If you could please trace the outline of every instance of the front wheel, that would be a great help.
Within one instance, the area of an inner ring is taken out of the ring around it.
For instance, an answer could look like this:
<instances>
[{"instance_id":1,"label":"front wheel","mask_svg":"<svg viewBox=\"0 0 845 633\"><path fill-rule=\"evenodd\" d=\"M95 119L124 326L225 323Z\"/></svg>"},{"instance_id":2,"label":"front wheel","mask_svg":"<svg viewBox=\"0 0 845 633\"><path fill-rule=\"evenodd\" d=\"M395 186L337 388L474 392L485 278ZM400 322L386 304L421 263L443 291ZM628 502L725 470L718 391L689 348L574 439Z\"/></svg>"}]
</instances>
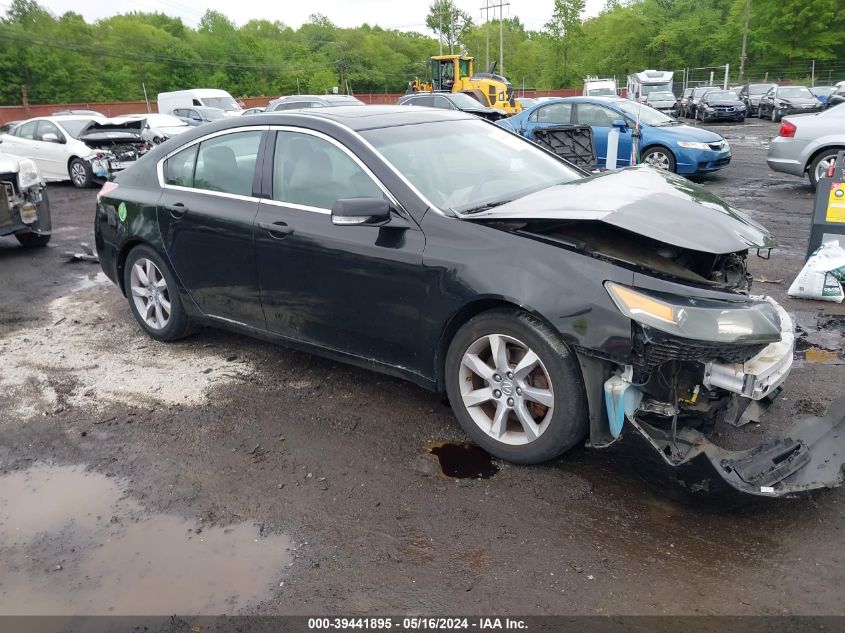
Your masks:
<instances>
[{"instance_id":1,"label":"front wheel","mask_svg":"<svg viewBox=\"0 0 845 633\"><path fill-rule=\"evenodd\" d=\"M771 113L770 118L772 122L779 122L780 118L778 116L775 108L773 108Z\"/></svg>"},{"instance_id":2,"label":"front wheel","mask_svg":"<svg viewBox=\"0 0 845 633\"><path fill-rule=\"evenodd\" d=\"M124 268L124 289L133 315L146 333L152 338L162 341L173 341L184 337L192 332L193 326L183 308L174 276L161 256L148 246L143 245L133 248L127 257Z\"/></svg>"},{"instance_id":3,"label":"front wheel","mask_svg":"<svg viewBox=\"0 0 845 633\"><path fill-rule=\"evenodd\" d=\"M662 170L672 172L676 172L676 160L673 154L667 149L663 147L652 147L643 152L642 157L642 163L647 164Z\"/></svg>"},{"instance_id":4,"label":"front wheel","mask_svg":"<svg viewBox=\"0 0 845 633\"><path fill-rule=\"evenodd\" d=\"M81 189L89 187L93 181L93 173L90 165L88 162L78 158L74 158L70 163L69 168L69 176L74 186Z\"/></svg>"},{"instance_id":5,"label":"front wheel","mask_svg":"<svg viewBox=\"0 0 845 633\"><path fill-rule=\"evenodd\" d=\"M446 357L445 376L447 391L452 408L462 427L473 440L492 455L516 463L532 464L550 460L576 445L585 438L588 428L586 400L577 362L572 353L549 326L523 311L502 309L483 313L470 320L458 331L451 343Z\"/></svg>"}]
</instances>

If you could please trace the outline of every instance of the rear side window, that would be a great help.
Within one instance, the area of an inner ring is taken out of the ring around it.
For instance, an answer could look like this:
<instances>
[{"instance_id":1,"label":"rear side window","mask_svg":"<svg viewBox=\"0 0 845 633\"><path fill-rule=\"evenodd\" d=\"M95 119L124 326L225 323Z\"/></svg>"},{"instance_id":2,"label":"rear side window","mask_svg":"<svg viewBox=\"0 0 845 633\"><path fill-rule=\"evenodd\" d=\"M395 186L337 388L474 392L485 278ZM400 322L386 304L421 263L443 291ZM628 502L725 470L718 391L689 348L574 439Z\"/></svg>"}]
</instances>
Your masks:
<instances>
[{"instance_id":1,"label":"rear side window","mask_svg":"<svg viewBox=\"0 0 845 633\"><path fill-rule=\"evenodd\" d=\"M37 121L32 121L19 126L15 131L15 135L25 139L34 140L35 136Z\"/></svg>"},{"instance_id":2,"label":"rear side window","mask_svg":"<svg viewBox=\"0 0 845 633\"><path fill-rule=\"evenodd\" d=\"M422 96L418 97L414 100L413 105L417 106L430 107L434 107L435 103L434 101L434 97L430 95L426 96Z\"/></svg>"},{"instance_id":3,"label":"rear side window","mask_svg":"<svg viewBox=\"0 0 845 633\"><path fill-rule=\"evenodd\" d=\"M255 168L262 131L246 131L222 135L200 143L196 161L193 184L194 188L246 196L252 196Z\"/></svg>"},{"instance_id":4,"label":"rear side window","mask_svg":"<svg viewBox=\"0 0 845 633\"><path fill-rule=\"evenodd\" d=\"M295 132L278 132L274 155L273 200L323 209L331 209L336 200L345 198L382 197L384 193L368 174L345 152L333 144L319 137Z\"/></svg>"},{"instance_id":5,"label":"rear side window","mask_svg":"<svg viewBox=\"0 0 845 633\"><path fill-rule=\"evenodd\" d=\"M568 103L554 103L538 109L532 115L533 120L543 123L553 123L567 125L571 123L571 116L572 104Z\"/></svg>"},{"instance_id":6,"label":"rear side window","mask_svg":"<svg viewBox=\"0 0 845 633\"><path fill-rule=\"evenodd\" d=\"M166 184L187 187L193 187L193 177L198 145L195 145L171 156L166 162L164 171Z\"/></svg>"}]
</instances>

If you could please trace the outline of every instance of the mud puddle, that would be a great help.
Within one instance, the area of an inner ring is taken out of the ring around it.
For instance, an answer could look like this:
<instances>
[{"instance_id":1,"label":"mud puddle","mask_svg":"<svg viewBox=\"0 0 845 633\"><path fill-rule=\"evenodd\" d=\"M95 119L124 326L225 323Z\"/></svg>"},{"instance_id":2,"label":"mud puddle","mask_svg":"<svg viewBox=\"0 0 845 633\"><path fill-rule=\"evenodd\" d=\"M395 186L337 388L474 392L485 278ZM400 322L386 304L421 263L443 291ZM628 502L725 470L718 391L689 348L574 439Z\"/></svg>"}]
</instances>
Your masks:
<instances>
[{"instance_id":1,"label":"mud puddle","mask_svg":"<svg viewBox=\"0 0 845 633\"><path fill-rule=\"evenodd\" d=\"M811 312L800 312L795 314L796 330L795 360L800 364L804 362L837 365L845 365L845 316Z\"/></svg>"},{"instance_id":2,"label":"mud puddle","mask_svg":"<svg viewBox=\"0 0 845 633\"><path fill-rule=\"evenodd\" d=\"M259 527L248 522L226 527L208 527L175 515L148 513L122 490L121 482L78 466L39 466L0 477L0 615L155 615L232 614L271 595L292 557L289 538L280 535L262 536Z\"/></svg>"},{"instance_id":3,"label":"mud puddle","mask_svg":"<svg viewBox=\"0 0 845 633\"><path fill-rule=\"evenodd\" d=\"M103 271L92 271L83 275L82 275L74 285L70 289L71 292L77 292L97 287L105 284L110 281Z\"/></svg>"},{"instance_id":4,"label":"mud puddle","mask_svg":"<svg viewBox=\"0 0 845 633\"><path fill-rule=\"evenodd\" d=\"M468 443L446 442L436 442L428 446L429 453L436 458L442 475L453 479L472 478L488 479L498 472L499 468L493 461L491 455L476 445Z\"/></svg>"}]
</instances>

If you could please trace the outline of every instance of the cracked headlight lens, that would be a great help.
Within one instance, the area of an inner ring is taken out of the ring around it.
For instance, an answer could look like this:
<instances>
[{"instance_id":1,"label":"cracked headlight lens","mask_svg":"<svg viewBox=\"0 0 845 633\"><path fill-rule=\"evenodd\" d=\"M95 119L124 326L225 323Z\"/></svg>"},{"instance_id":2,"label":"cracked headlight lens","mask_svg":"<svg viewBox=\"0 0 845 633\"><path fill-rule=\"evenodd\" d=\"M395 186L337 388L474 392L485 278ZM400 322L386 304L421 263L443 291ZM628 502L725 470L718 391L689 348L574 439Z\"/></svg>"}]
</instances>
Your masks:
<instances>
[{"instance_id":1,"label":"cracked headlight lens","mask_svg":"<svg viewBox=\"0 0 845 633\"><path fill-rule=\"evenodd\" d=\"M727 344L736 343L747 344L775 342L781 340L780 321L773 306L766 301L751 301L739 303L642 291L608 281L605 286L616 306L624 315L641 324L682 338Z\"/></svg>"}]
</instances>

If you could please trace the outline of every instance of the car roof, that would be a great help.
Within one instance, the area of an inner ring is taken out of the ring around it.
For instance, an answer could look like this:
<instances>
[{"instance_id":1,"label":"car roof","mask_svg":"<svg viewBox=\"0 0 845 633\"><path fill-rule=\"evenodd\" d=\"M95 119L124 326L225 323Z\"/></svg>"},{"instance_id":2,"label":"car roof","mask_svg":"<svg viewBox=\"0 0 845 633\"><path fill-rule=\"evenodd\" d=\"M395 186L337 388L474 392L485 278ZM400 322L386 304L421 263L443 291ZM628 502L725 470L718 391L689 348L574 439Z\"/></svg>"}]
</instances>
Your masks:
<instances>
[{"instance_id":1,"label":"car roof","mask_svg":"<svg viewBox=\"0 0 845 633\"><path fill-rule=\"evenodd\" d=\"M478 117L455 110L410 106L388 105L368 105L363 107L359 106L341 106L323 109L291 110L267 113L252 116L261 117L261 123L265 125L282 125L290 122L292 117L302 117L331 120L355 131L448 120L466 120L479 121ZM244 118L238 117L228 121L233 127Z\"/></svg>"}]
</instances>

